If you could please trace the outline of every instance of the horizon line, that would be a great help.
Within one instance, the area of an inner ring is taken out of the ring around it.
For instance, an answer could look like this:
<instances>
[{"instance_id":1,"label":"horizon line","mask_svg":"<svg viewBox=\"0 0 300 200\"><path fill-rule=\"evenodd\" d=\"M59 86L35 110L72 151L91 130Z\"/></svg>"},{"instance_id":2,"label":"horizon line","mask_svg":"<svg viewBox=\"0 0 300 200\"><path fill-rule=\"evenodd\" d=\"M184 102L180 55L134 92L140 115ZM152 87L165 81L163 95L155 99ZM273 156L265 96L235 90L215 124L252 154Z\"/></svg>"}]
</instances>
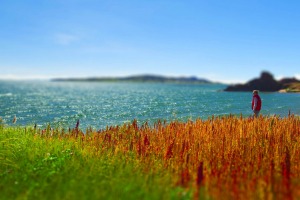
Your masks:
<instances>
[{"instance_id":1,"label":"horizon line","mask_svg":"<svg viewBox=\"0 0 300 200\"><path fill-rule=\"evenodd\" d=\"M168 78L189 78L194 77L198 79L203 79L213 83L230 84L246 83L244 82L246 81L236 80L224 80L224 81L209 79L210 78L201 77L194 75L177 75L179 76L171 75L166 75L150 73L140 73L142 74L125 75L121 75L111 76L107 75L103 76L68 76L62 75L64 76L56 76L36 75L20 75L9 74L5 75L0 75L0 81L50 81L54 79L78 79L99 78L124 78L138 76L149 76L147 75L154 76L158 76Z\"/></svg>"},{"instance_id":2,"label":"horizon line","mask_svg":"<svg viewBox=\"0 0 300 200\"><path fill-rule=\"evenodd\" d=\"M157 76L169 78L190 78L194 77L198 79L203 79L209 81L213 83L232 84L243 84L257 77L255 77L251 79L244 81L246 80L217 80L204 77L200 77L195 75L176 75L178 76L172 75L166 75L150 73L142 73L140 74L124 75L108 76L110 75L100 76L69 76L61 75L63 76L35 75L25 75L5 74L0 75L0 80L3 81L39 81L50 81L53 79L79 79L100 78L124 78L138 76ZM280 80L284 78L290 78L292 77L277 76L279 77L274 77L275 80ZM300 74L295 74L292 78L300 79Z\"/></svg>"}]
</instances>

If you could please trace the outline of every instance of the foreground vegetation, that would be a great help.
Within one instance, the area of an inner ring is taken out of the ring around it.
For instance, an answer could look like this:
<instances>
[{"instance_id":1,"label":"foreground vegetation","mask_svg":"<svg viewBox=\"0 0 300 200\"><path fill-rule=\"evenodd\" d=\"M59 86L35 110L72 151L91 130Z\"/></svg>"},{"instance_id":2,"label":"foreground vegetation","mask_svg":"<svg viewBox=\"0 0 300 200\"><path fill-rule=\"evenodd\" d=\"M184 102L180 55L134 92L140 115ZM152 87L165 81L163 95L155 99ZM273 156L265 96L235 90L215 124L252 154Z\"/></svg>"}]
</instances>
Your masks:
<instances>
[{"instance_id":1,"label":"foreground vegetation","mask_svg":"<svg viewBox=\"0 0 300 200\"><path fill-rule=\"evenodd\" d=\"M1 199L300 199L300 119L293 116L283 118L275 117L261 117L255 119L231 116L226 117L213 117L204 121L199 119L195 121L166 123L160 121L151 126L145 124L138 126L137 122L120 126L108 127L104 130L97 131L88 129L83 132L77 127L71 130L53 129L49 126L43 130L32 127L0 127L0 189Z\"/></svg>"}]
</instances>

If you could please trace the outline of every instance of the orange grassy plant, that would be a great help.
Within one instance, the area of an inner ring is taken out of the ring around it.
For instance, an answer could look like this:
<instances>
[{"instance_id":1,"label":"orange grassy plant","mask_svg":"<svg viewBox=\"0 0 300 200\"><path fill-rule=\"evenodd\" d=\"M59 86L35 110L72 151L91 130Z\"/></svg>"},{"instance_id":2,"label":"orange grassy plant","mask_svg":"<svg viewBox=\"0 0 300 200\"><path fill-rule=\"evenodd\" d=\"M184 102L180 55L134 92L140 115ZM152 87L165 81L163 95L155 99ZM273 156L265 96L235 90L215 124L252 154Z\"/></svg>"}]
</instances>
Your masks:
<instances>
[{"instance_id":1,"label":"orange grassy plant","mask_svg":"<svg viewBox=\"0 0 300 200\"><path fill-rule=\"evenodd\" d=\"M88 129L84 135L79 129L70 130L68 134L53 134L57 137L73 139L79 147L85 149L86 154L90 156L96 156L103 153L108 153L112 156L120 155L125 158L134 154L142 167L148 169L155 165L166 169L166 173L170 173L174 178L174 185L181 186L194 191L195 200L202 195L212 197L216 199L295 199L300 197L300 120L292 115L283 119L277 116L253 118L245 118L241 116L212 117L206 120L198 119L194 121L180 122L176 121L168 123L159 121L151 126L146 123L139 127L136 120L131 124L126 124L119 126L108 127L104 130L96 131Z\"/></svg>"}]
</instances>

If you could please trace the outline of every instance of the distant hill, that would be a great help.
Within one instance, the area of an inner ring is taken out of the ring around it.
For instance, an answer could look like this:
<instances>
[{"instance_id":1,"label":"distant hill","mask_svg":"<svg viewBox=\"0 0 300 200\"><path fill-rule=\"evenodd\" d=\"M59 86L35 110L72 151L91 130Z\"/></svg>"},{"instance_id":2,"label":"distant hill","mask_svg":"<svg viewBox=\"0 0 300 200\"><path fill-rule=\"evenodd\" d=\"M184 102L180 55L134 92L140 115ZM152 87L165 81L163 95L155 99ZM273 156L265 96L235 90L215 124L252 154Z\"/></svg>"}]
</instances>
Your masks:
<instances>
[{"instance_id":1,"label":"distant hill","mask_svg":"<svg viewBox=\"0 0 300 200\"><path fill-rule=\"evenodd\" d=\"M137 76L119 77L100 77L80 78L60 78L52 79L52 81L62 81L83 82L150 82L169 83L191 83L200 84L207 83L205 84L212 83L212 82L206 79L194 77L195 76L189 77L169 77L157 75L135 75Z\"/></svg>"},{"instance_id":2,"label":"distant hill","mask_svg":"<svg viewBox=\"0 0 300 200\"><path fill-rule=\"evenodd\" d=\"M249 91L258 90L266 92L274 92L278 91L283 92L300 92L300 81L295 78L286 78L279 80L281 81L276 81L273 76L273 75L268 72L262 72L260 77L252 80L244 84L240 84L232 85L228 86L224 91Z\"/></svg>"}]
</instances>

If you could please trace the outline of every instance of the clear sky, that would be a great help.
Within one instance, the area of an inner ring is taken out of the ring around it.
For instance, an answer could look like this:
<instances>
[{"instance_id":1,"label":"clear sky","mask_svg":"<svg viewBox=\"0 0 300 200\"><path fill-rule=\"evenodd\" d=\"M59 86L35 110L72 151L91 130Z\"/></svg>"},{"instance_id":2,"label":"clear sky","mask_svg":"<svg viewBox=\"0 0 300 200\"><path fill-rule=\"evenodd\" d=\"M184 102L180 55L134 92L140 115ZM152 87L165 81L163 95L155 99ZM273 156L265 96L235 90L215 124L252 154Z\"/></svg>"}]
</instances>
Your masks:
<instances>
[{"instance_id":1,"label":"clear sky","mask_svg":"<svg viewBox=\"0 0 300 200\"><path fill-rule=\"evenodd\" d=\"M0 7L0 78L40 78L63 77L118 76L145 74L156 74L170 76L195 76L215 81L232 82L244 82L259 76L262 70L270 71L276 78L296 76L300 79L300 1L296 0L147 0L1 0Z\"/></svg>"}]
</instances>

